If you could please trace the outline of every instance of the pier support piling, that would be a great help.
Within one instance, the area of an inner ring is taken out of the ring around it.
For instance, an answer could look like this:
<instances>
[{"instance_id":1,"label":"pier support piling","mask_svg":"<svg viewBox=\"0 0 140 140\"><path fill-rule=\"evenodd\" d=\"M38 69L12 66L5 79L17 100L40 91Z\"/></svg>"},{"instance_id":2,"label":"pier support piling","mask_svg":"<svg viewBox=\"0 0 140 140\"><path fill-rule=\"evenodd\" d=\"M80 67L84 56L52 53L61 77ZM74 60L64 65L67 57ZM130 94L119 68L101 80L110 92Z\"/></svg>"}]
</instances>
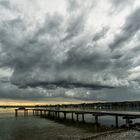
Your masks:
<instances>
[{"instance_id":1,"label":"pier support piling","mask_svg":"<svg viewBox=\"0 0 140 140\"><path fill-rule=\"evenodd\" d=\"M115 116L116 128L118 128L118 116L117 115Z\"/></svg>"},{"instance_id":2,"label":"pier support piling","mask_svg":"<svg viewBox=\"0 0 140 140\"><path fill-rule=\"evenodd\" d=\"M74 116L72 111L72 121L74 121Z\"/></svg>"},{"instance_id":3,"label":"pier support piling","mask_svg":"<svg viewBox=\"0 0 140 140\"><path fill-rule=\"evenodd\" d=\"M57 115L59 116L57 116L59 120L60 118L60 114L59 111Z\"/></svg>"},{"instance_id":4,"label":"pier support piling","mask_svg":"<svg viewBox=\"0 0 140 140\"><path fill-rule=\"evenodd\" d=\"M33 116L35 116L35 110L33 110Z\"/></svg>"},{"instance_id":5,"label":"pier support piling","mask_svg":"<svg viewBox=\"0 0 140 140\"><path fill-rule=\"evenodd\" d=\"M50 111L48 111L48 114L47 116L50 120Z\"/></svg>"},{"instance_id":6,"label":"pier support piling","mask_svg":"<svg viewBox=\"0 0 140 140\"><path fill-rule=\"evenodd\" d=\"M83 113L82 115L82 122L84 123L85 122L84 115Z\"/></svg>"},{"instance_id":7,"label":"pier support piling","mask_svg":"<svg viewBox=\"0 0 140 140\"><path fill-rule=\"evenodd\" d=\"M79 122L79 114L76 114L77 122Z\"/></svg>"},{"instance_id":8,"label":"pier support piling","mask_svg":"<svg viewBox=\"0 0 140 140\"><path fill-rule=\"evenodd\" d=\"M98 115L95 115L95 123L98 124Z\"/></svg>"},{"instance_id":9,"label":"pier support piling","mask_svg":"<svg viewBox=\"0 0 140 140\"><path fill-rule=\"evenodd\" d=\"M19 116L18 115L18 111L16 109L15 111L15 117Z\"/></svg>"},{"instance_id":10,"label":"pier support piling","mask_svg":"<svg viewBox=\"0 0 140 140\"><path fill-rule=\"evenodd\" d=\"M57 119L57 116L58 112L55 112L55 119Z\"/></svg>"},{"instance_id":11,"label":"pier support piling","mask_svg":"<svg viewBox=\"0 0 140 140\"><path fill-rule=\"evenodd\" d=\"M46 110L44 111L45 117L46 119L47 115Z\"/></svg>"},{"instance_id":12,"label":"pier support piling","mask_svg":"<svg viewBox=\"0 0 140 140\"><path fill-rule=\"evenodd\" d=\"M64 111L64 120L66 120L66 113Z\"/></svg>"},{"instance_id":13,"label":"pier support piling","mask_svg":"<svg viewBox=\"0 0 140 140\"><path fill-rule=\"evenodd\" d=\"M40 115L42 118L43 113L42 115L42 110L40 110Z\"/></svg>"}]
</instances>

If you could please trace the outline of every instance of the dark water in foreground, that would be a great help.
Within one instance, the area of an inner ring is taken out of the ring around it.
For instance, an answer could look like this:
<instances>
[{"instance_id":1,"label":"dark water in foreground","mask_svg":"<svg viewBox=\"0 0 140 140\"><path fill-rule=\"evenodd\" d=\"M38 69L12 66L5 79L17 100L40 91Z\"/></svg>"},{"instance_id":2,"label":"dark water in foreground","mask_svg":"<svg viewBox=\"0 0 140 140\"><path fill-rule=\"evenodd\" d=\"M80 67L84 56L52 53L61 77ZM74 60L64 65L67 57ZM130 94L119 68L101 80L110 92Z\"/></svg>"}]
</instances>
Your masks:
<instances>
[{"instance_id":1,"label":"dark water in foreground","mask_svg":"<svg viewBox=\"0 0 140 140\"><path fill-rule=\"evenodd\" d=\"M59 123L52 120L47 119L38 117L34 117L30 115L29 117L23 117L21 112L20 117L15 118L13 110L9 109L0 109L0 140L55 140L60 139L58 140L64 139L69 140L74 140L79 139L83 137L89 136L93 134L93 132L82 128L76 124L75 124L71 125L70 123ZM77 126L75 127L74 125L75 125Z\"/></svg>"},{"instance_id":2,"label":"dark water in foreground","mask_svg":"<svg viewBox=\"0 0 140 140\"><path fill-rule=\"evenodd\" d=\"M101 125L98 126L93 124L94 122L94 117L89 115L85 116L85 120L88 122L90 122L90 124L80 124L69 122L58 122L44 118L34 117L31 115L28 117L23 117L21 112L20 117L15 118L14 115L14 109L0 109L0 140L76 140L84 137L91 136L95 133L112 129L111 127L107 127L114 124L114 120L113 116L112 118L108 116L106 117L101 117L99 120L100 123L104 125L100 126ZM121 118L119 121L120 125L124 123L124 122ZM107 126L102 126L105 125Z\"/></svg>"}]
</instances>

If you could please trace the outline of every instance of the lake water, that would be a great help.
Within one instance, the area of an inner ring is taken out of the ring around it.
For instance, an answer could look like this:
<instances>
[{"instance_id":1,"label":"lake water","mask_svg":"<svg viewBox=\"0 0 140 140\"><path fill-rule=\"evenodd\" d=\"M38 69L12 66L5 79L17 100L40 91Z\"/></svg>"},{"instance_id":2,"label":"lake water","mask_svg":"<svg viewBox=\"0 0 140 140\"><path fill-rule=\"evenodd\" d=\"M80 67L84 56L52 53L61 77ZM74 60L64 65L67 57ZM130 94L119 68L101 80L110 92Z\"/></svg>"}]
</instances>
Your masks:
<instances>
[{"instance_id":1,"label":"lake water","mask_svg":"<svg viewBox=\"0 0 140 140\"><path fill-rule=\"evenodd\" d=\"M14 109L0 109L0 140L76 140L84 137L91 136L95 133L112 129L110 126L115 124L115 118L107 116L105 117L101 117L100 116L99 121L102 125L98 125L93 124L94 122L94 117L89 115L85 115L85 120L88 124L80 124L69 122L71 121L66 122L60 121L62 122L56 122L56 121L38 117L33 117L31 112L28 117L24 117L22 111L18 118L16 118L14 113ZM124 124L125 122L121 117L119 120L119 125ZM66 117L70 118L70 115Z\"/></svg>"}]
</instances>

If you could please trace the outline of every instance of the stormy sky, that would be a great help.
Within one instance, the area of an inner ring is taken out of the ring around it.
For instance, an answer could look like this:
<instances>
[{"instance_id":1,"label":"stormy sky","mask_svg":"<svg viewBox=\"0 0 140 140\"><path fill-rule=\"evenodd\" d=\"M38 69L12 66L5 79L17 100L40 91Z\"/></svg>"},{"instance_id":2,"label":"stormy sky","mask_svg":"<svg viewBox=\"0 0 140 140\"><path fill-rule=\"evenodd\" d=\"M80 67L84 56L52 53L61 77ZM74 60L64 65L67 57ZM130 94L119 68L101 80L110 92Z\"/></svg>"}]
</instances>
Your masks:
<instances>
[{"instance_id":1,"label":"stormy sky","mask_svg":"<svg viewBox=\"0 0 140 140\"><path fill-rule=\"evenodd\" d=\"M50 0L0 0L0 99L17 100L46 101L51 100L62 99L63 102L67 99L91 101L105 101L140 100L140 0Z\"/></svg>"}]
</instances>

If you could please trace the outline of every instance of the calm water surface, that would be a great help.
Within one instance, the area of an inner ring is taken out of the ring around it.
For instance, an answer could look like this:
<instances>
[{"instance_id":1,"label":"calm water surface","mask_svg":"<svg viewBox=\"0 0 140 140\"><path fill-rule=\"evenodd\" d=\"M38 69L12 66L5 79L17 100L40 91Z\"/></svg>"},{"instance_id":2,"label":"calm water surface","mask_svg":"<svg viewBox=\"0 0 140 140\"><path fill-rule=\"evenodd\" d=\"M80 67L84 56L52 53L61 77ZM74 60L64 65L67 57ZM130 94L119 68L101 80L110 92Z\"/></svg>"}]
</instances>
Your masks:
<instances>
[{"instance_id":1,"label":"calm water surface","mask_svg":"<svg viewBox=\"0 0 140 140\"><path fill-rule=\"evenodd\" d=\"M43 118L37 117L32 117L31 113L28 117L24 117L22 112L19 116L20 117L15 118L14 113L14 109L0 109L0 140L75 140L79 139L83 137L91 136L95 133L112 129L112 128L109 126L114 125L115 119L112 117L107 116L105 117L101 117L100 116L99 121L102 125L103 126L98 126L93 124L94 122L94 117L89 115L85 115L85 120L90 123L90 125L86 124L80 124L68 122L58 122L51 120ZM119 125L124 124L125 122L121 117L119 120ZM70 119L70 116L66 116L69 117ZM138 121L140 120L135 120Z\"/></svg>"},{"instance_id":2,"label":"calm water surface","mask_svg":"<svg viewBox=\"0 0 140 140\"><path fill-rule=\"evenodd\" d=\"M52 120L44 119L46 118L32 117L31 115L28 117L23 117L23 113L21 113L19 117L15 118L14 113L14 109L0 109L0 140L55 140L60 139L58 140L68 139L73 140L92 135L94 132L84 129L80 127L76 124L76 128L74 125L70 125L66 123L59 123Z\"/></svg>"}]
</instances>

